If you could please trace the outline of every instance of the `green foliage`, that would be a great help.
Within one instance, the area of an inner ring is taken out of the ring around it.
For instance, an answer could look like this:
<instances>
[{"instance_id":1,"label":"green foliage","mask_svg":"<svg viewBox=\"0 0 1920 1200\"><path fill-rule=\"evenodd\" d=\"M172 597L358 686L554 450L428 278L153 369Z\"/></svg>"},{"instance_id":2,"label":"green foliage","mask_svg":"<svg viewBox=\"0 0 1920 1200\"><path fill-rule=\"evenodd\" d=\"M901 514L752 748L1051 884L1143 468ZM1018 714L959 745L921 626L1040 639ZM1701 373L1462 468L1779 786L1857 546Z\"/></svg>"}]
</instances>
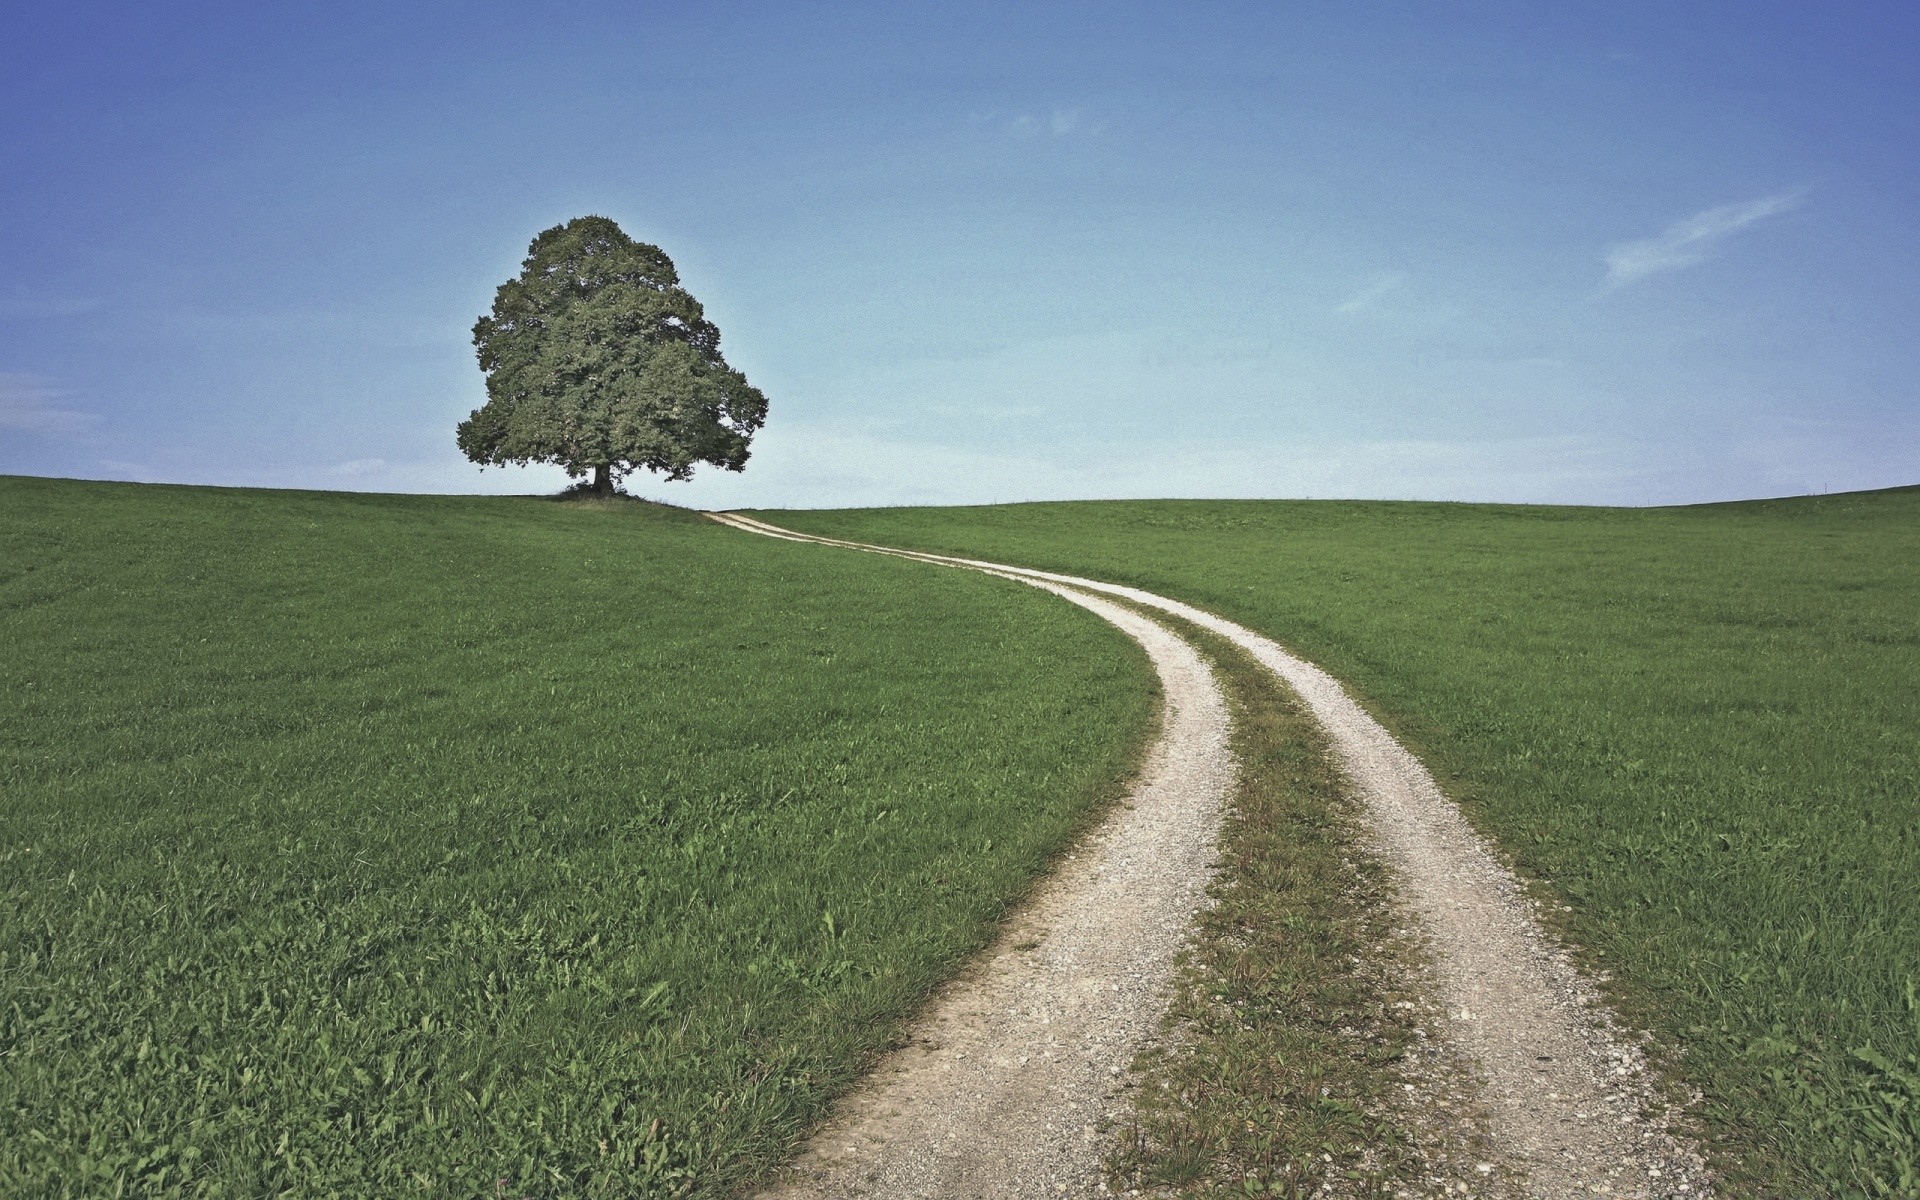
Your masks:
<instances>
[{"instance_id":1,"label":"green foliage","mask_svg":"<svg viewBox=\"0 0 1920 1200\"><path fill-rule=\"evenodd\" d=\"M778 1160L923 994L991 933L993 922L1104 795L1151 721L1151 675L1133 644L1082 611L1020 586L964 573L753 537L659 506L169 488L0 478L0 945L0 1196L724 1196Z\"/></svg>"},{"instance_id":2,"label":"green foliage","mask_svg":"<svg viewBox=\"0 0 1920 1200\"><path fill-rule=\"evenodd\" d=\"M1857 1047L1843 1060L1817 1047L1801 1046L1779 1032L1754 1043L1749 1052L1775 1088L1792 1097L1810 1132L1831 1142L1841 1152L1810 1164L1828 1195L1844 1200L1920 1196L1920 1054L1909 1053L1899 1062L1869 1046Z\"/></svg>"},{"instance_id":3,"label":"green foliage","mask_svg":"<svg viewBox=\"0 0 1920 1200\"><path fill-rule=\"evenodd\" d=\"M737 471L748 461L750 436L764 423L768 402L719 353L720 333L682 286L668 256L656 246L634 242L610 219L588 215L544 231L534 239L520 275L499 287L491 314L478 319L472 334L490 400L457 427L458 444L469 459L484 464L554 462L574 477L648 469L684 481L701 462Z\"/></svg>"},{"instance_id":4,"label":"green foliage","mask_svg":"<svg viewBox=\"0 0 1920 1200\"><path fill-rule=\"evenodd\" d=\"M1178 597L1264 631L1341 677L1419 752L1517 863L1570 906L1564 922L1629 1019L1655 1031L1681 1077L1698 1087L1717 1163L1743 1194L1913 1196L1914 1078L1920 1023L1909 1000L1920 961L1920 736L1920 488L1745 504L1638 510L1355 502L1124 502L774 515L772 519L820 533L1009 561L1126 582Z\"/></svg>"}]
</instances>

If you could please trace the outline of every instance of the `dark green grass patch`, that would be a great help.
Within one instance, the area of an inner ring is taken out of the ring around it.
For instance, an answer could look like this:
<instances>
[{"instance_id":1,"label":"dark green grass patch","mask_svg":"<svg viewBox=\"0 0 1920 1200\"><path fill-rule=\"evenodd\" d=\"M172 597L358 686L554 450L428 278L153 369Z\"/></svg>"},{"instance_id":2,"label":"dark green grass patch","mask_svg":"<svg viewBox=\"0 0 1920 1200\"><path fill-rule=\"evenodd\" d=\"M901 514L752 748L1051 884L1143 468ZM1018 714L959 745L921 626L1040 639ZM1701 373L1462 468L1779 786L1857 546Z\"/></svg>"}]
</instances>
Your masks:
<instances>
[{"instance_id":1,"label":"dark green grass patch","mask_svg":"<svg viewBox=\"0 0 1920 1200\"><path fill-rule=\"evenodd\" d=\"M1079 610L1014 584L944 569L755 538L676 510L539 501L277 493L0 479L0 1195L31 1196L720 1196L775 1161L919 996L970 949L1114 783L1152 717L1151 673L1129 641Z\"/></svg>"},{"instance_id":2,"label":"dark green grass patch","mask_svg":"<svg viewBox=\"0 0 1920 1200\"><path fill-rule=\"evenodd\" d=\"M1566 925L1629 1019L1653 1029L1683 1078L1706 1093L1701 1109L1717 1164L1743 1194L1900 1196L1920 1193L1920 682L1920 489L1740 504L1645 510L1361 502L1118 502L770 515L812 532L1023 563L1139 585L1216 611L1275 637L1345 680L1419 752L1517 864L1571 906Z\"/></svg>"}]
</instances>

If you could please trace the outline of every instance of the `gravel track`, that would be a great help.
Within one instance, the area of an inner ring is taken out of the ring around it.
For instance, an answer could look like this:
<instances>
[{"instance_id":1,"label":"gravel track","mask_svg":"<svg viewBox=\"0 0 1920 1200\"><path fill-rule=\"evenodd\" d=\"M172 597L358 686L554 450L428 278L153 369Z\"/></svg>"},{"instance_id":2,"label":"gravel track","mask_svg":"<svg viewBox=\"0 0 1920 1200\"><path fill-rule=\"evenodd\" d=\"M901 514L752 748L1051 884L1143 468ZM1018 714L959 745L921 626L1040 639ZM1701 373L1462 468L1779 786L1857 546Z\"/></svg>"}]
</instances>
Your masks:
<instances>
[{"instance_id":1,"label":"gravel track","mask_svg":"<svg viewBox=\"0 0 1920 1200\"><path fill-rule=\"evenodd\" d=\"M848 547L988 572L1047 588L1089 608L1095 592L1177 615L1234 642L1292 686L1324 726L1362 801L1379 851L1395 871L1399 894L1434 957L1436 987L1447 1016L1442 1034L1476 1066L1493 1145L1534 1195L1552 1200L1578 1196L1699 1197L1711 1192L1698 1150L1672 1131L1637 1041L1623 1034L1560 945L1542 931L1526 892L1436 786L1428 771L1328 675L1257 633L1212 614L1145 591L1054 573L798 534L735 514L714 514L716 520L763 535ZM1065 1193L1001 1179L1003 1117L996 1114L987 1137L966 1148L974 1173L966 1190L790 1191L778 1195L1021 1196ZM1022 1118L1060 1141L1083 1142L1097 1175L1097 1148L1046 1095L1027 1095L1042 1111ZM998 952L971 977L985 981L1013 965ZM1194 897L1205 884L1207 856L1192 864ZM936 1128L945 1118L936 1112L913 1116L915 1124ZM832 1126L802 1162L815 1161L834 1133ZM947 1105L931 1093L895 1103ZM887 1157L877 1146L858 1152L870 1161ZM1063 1176L1047 1182L1087 1190ZM1101 615L1119 624L1124 609ZM1124 891L1108 902L1134 903ZM968 1019L942 1005L942 1016ZM873 1103L863 1094L852 1109Z\"/></svg>"},{"instance_id":2,"label":"gravel track","mask_svg":"<svg viewBox=\"0 0 1920 1200\"><path fill-rule=\"evenodd\" d=\"M953 1198L1090 1196L1099 1191L1103 1145L1099 1135L1133 1058L1158 1027L1174 962L1210 879L1221 812L1234 778L1227 706L1209 667L1185 642L1133 610L1052 582L1022 579L1094 612L1138 641L1148 653L1164 689L1161 729L1127 798L1046 880L982 958L939 992L915 1023L909 1044L891 1054L844 1101L798 1159L763 1196L780 1200L853 1197Z\"/></svg>"}]
</instances>

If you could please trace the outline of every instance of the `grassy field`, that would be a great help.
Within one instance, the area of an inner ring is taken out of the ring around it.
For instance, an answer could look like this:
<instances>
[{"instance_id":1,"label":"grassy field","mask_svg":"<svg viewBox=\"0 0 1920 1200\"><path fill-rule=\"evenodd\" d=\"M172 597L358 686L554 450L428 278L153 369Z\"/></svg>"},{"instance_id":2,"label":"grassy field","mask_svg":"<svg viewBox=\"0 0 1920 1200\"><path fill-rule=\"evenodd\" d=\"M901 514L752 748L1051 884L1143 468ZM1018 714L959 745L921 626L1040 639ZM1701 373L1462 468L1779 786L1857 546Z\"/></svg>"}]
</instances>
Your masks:
<instances>
[{"instance_id":1,"label":"grassy field","mask_svg":"<svg viewBox=\"0 0 1920 1200\"><path fill-rule=\"evenodd\" d=\"M930 984L981 940L1047 856L1114 787L1153 716L1152 674L1130 641L1075 607L989 577L760 539L653 506L171 488L0 478L0 1195L50 1196L720 1196L773 1161Z\"/></svg>"},{"instance_id":2,"label":"grassy field","mask_svg":"<svg viewBox=\"0 0 1920 1200\"><path fill-rule=\"evenodd\" d=\"M1419 753L1522 868L1567 905L1566 926L1630 1020L1653 1030L1683 1079L1706 1093L1698 1113L1737 1194L1907 1196L1920 1194L1920 572L1920 488L1800 499L1652 510L1345 502L1118 502L763 514L807 531L1065 570L1146 587L1216 611L1269 634L1340 676Z\"/></svg>"}]
</instances>

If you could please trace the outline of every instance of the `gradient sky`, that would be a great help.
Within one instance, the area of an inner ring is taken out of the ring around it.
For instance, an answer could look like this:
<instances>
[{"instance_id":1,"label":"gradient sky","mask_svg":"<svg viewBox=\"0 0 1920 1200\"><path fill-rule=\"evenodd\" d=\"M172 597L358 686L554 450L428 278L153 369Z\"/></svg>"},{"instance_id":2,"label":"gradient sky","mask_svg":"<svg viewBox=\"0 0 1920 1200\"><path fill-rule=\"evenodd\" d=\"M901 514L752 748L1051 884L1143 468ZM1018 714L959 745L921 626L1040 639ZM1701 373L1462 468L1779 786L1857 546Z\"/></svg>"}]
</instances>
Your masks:
<instances>
[{"instance_id":1,"label":"gradient sky","mask_svg":"<svg viewBox=\"0 0 1920 1200\"><path fill-rule=\"evenodd\" d=\"M443 492L553 490L556 469L479 471L454 449L453 426L484 398L469 331L540 229L593 212L664 248L721 329L728 358L771 397L771 417L743 476L704 469L691 485L634 477L635 492L702 506L798 506L1140 496L1402 497L1646 504L1920 483L1920 6L1852 3L1327 3L1255 4L22 4L0 16L0 472L178 482Z\"/></svg>"}]
</instances>

